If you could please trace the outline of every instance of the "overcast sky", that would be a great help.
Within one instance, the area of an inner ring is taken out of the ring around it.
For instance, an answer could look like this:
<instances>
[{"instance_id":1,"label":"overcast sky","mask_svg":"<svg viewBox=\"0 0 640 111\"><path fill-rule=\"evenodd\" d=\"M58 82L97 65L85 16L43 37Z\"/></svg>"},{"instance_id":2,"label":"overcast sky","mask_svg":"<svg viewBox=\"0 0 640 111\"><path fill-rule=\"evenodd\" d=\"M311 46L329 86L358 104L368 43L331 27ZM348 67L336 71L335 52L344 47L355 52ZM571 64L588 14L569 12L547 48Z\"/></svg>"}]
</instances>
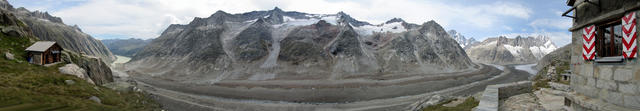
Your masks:
<instances>
[{"instance_id":1,"label":"overcast sky","mask_svg":"<svg viewBox=\"0 0 640 111\"><path fill-rule=\"evenodd\" d=\"M408 22L420 24L433 19L447 30L456 30L465 36L483 40L488 37L495 37L501 35L550 35L557 46L562 46L569 43L571 39L568 30L572 23L570 18L560 16L562 12L570 8L565 5L565 0L8 0L15 7L24 7L32 11L37 10L50 12L53 16L61 17L66 24L71 25L77 24L85 32L99 39L126 38L156 38L169 24L187 24L195 17L208 17L219 9L229 13L240 13L258 10L270 10L277 6L286 11L295 11L318 14L334 14L342 10L356 19L374 24L378 24L396 17L401 18Z\"/></svg>"}]
</instances>

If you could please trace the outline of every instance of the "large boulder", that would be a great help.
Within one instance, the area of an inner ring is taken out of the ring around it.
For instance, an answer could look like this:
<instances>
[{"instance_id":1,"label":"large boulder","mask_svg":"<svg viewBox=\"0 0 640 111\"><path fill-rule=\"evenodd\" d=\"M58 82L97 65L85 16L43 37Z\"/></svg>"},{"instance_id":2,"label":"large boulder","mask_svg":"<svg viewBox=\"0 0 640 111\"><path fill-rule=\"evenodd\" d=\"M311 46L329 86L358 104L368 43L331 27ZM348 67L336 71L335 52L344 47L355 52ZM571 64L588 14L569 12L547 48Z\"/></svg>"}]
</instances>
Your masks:
<instances>
[{"instance_id":1,"label":"large boulder","mask_svg":"<svg viewBox=\"0 0 640 111\"><path fill-rule=\"evenodd\" d=\"M14 55L8 52L5 52L5 58L9 60L14 60L15 59Z\"/></svg>"},{"instance_id":2,"label":"large boulder","mask_svg":"<svg viewBox=\"0 0 640 111\"><path fill-rule=\"evenodd\" d=\"M93 80L96 85L101 85L107 83L113 82L114 81L111 69L110 68L103 60L97 57L86 55L80 54L66 50L62 52L62 60L69 63L75 64L86 71L86 75Z\"/></svg>"},{"instance_id":3,"label":"large boulder","mask_svg":"<svg viewBox=\"0 0 640 111\"><path fill-rule=\"evenodd\" d=\"M83 79L92 84L95 84L87 74L86 70L83 69L78 66L79 65L73 64L67 64L62 67L59 68L59 71L64 74L67 74L75 76L79 78Z\"/></svg>"}]
</instances>

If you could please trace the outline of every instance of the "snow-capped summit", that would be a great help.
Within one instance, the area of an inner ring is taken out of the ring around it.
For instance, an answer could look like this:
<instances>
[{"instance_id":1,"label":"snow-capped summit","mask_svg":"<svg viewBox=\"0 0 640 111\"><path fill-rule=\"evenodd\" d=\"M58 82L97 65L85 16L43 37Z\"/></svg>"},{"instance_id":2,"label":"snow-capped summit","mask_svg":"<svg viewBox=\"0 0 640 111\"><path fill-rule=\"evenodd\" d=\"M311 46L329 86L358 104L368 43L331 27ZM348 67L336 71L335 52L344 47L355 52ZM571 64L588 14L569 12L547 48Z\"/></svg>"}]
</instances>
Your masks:
<instances>
[{"instance_id":1,"label":"snow-capped summit","mask_svg":"<svg viewBox=\"0 0 640 111\"><path fill-rule=\"evenodd\" d=\"M455 30L449 30L448 32L451 37L458 42L458 43L463 49L472 44L478 42L473 38L468 38L468 39L460 33L459 33Z\"/></svg>"}]
</instances>

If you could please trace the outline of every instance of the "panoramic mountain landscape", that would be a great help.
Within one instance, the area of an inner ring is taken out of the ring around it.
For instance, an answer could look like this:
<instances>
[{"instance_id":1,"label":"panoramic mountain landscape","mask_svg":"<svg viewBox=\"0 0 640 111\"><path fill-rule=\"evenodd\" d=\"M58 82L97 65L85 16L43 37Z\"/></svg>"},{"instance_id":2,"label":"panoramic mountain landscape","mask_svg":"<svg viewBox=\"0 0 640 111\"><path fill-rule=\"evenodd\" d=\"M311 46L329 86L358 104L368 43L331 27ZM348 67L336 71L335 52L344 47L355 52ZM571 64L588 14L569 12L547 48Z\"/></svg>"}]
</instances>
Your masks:
<instances>
[{"instance_id":1,"label":"panoramic mountain landscape","mask_svg":"<svg viewBox=\"0 0 640 111\"><path fill-rule=\"evenodd\" d=\"M352 77L369 77L373 78L385 76L416 74L423 72L442 73L475 70L477 66L470 61L462 48L458 46L454 40L449 37L442 27L433 21L426 22L420 25L408 23L399 19L393 19L383 24L373 25L366 22L355 20L345 13L329 14L310 14L298 12L286 12L276 8L268 11L257 11L239 14L231 14L221 11L216 12L207 18L198 18L186 25L171 25L158 37L132 58L131 62L126 64L132 69L164 76L170 79L178 79L182 77L195 77L195 75L209 76L209 78L198 77L192 79L231 79L236 80L305 79L344 79Z\"/></svg>"},{"instance_id":2,"label":"panoramic mountain landscape","mask_svg":"<svg viewBox=\"0 0 640 111\"><path fill-rule=\"evenodd\" d=\"M381 0L363 1L321 0L299 1L292 0L272 1L244 0L239 1L223 0L216 1L200 0L174 1L140 0L72 0L50 1L28 0L0 0L0 111L219 111L511 111L530 110L541 111L640 110L640 94L638 82L640 75L637 58L636 18L640 5L638 1L619 0L607 1L544 0L540 1L510 0L447 1L443 0L424 1L414 0L387 1Z\"/></svg>"}]
</instances>

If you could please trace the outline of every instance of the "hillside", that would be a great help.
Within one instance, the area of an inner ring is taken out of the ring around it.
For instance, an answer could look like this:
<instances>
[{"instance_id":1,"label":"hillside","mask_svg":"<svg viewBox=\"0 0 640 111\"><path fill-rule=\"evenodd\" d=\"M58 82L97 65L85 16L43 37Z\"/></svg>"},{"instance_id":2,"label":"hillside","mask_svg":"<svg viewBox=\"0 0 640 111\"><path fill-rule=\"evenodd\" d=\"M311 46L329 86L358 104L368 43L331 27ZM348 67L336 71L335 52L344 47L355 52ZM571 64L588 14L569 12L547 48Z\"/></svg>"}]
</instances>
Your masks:
<instances>
[{"instance_id":1,"label":"hillside","mask_svg":"<svg viewBox=\"0 0 640 111\"><path fill-rule=\"evenodd\" d=\"M85 54L98 57L102 59L106 63L110 63L115 60L115 56L98 40L85 33L76 25L72 26L64 24L62 19L58 17L52 16L48 12L33 11L33 12L21 7L19 8L15 8L5 0L1 0L0 3L1 8L15 14L16 17L27 25L35 36L41 40L55 41L64 48L71 51Z\"/></svg>"},{"instance_id":2,"label":"hillside","mask_svg":"<svg viewBox=\"0 0 640 111\"><path fill-rule=\"evenodd\" d=\"M0 30L2 30L0 36L0 111L9 111L54 110L64 111L73 110L105 110L114 111L129 110L133 111L158 109L159 105L150 100L145 94L138 92L119 92L100 86L95 85L75 76L60 73L58 68L65 64L71 63L75 63L84 68L92 70L87 70L91 79L98 84L109 82L111 71L106 72L98 71L105 69L104 63L96 59L71 53L67 56L63 57L64 62L48 67L30 64L25 60L26 56L24 49L40 39L33 34L28 26L9 11L4 9L0 9Z\"/></svg>"}]
</instances>

